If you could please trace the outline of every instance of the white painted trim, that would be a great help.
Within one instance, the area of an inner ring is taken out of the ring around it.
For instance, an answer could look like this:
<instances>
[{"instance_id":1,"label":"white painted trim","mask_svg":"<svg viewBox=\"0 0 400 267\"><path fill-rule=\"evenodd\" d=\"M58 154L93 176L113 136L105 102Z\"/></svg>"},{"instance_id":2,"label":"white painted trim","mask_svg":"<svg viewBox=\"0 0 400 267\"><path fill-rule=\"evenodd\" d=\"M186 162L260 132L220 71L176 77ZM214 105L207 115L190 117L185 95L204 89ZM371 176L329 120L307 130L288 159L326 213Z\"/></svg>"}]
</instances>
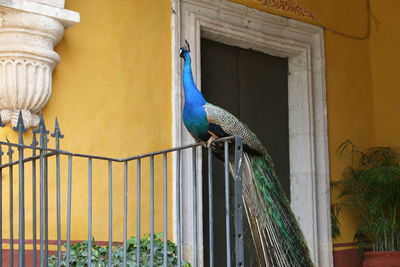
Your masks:
<instances>
[{"instance_id":1,"label":"white painted trim","mask_svg":"<svg viewBox=\"0 0 400 267\"><path fill-rule=\"evenodd\" d=\"M200 78L200 38L205 37L219 42L244 48L249 48L269 54L289 58L289 131L291 194L292 206L304 233L316 266L333 266L330 218L329 168L325 77L325 66L323 32L321 28L304 23L276 16L223 0L173 0L172 62L173 72L172 96L173 110L173 145L178 146L194 142L181 123L181 112L183 100L181 89L181 61L177 52L186 38L192 47L192 67L197 84L201 89ZM182 177L186 177L181 186L182 194L182 211L190 212L191 207L191 167L186 157L183 156ZM188 216L182 216L183 243L187 259L191 259L192 230L191 226L193 221L202 222L201 218L192 218L188 212ZM199 186L199 201L201 196L201 186ZM201 248L201 239L198 246ZM201 216L201 206L199 212Z\"/></svg>"}]
</instances>

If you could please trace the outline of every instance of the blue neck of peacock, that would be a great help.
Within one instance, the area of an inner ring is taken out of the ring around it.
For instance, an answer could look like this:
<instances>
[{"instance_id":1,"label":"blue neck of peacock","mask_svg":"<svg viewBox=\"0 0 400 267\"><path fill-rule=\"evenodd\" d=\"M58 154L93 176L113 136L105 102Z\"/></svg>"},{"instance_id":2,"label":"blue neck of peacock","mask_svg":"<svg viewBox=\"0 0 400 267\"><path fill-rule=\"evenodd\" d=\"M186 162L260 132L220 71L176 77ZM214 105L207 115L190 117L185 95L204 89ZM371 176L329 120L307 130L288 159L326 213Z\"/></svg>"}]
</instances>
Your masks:
<instances>
[{"instance_id":1,"label":"blue neck of peacock","mask_svg":"<svg viewBox=\"0 0 400 267\"><path fill-rule=\"evenodd\" d=\"M185 98L185 105L191 105L195 106L200 105L200 106L205 105L206 101L201 93L197 88L195 84L192 72L190 55L187 53L184 58L183 79L183 83Z\"/></svg>"}]
</instances>

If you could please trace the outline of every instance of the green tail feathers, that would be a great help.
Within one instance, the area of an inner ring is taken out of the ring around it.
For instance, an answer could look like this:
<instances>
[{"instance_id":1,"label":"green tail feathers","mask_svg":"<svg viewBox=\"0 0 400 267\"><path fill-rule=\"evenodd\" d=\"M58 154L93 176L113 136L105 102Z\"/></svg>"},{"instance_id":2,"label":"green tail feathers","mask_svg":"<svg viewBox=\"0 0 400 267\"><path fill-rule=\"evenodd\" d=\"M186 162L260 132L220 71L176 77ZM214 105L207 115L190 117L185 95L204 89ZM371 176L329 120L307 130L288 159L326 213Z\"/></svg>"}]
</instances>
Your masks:
<instances>
[{"instance_id":1,"label":"green tail feathers","mask_svg":"<svg viewBox=\"0 0 400 267\"><path fill-rule=\"evenodd\" d=\"M267 156L253 156L246 154L245 168L249 168L244 176L244 197L246 208L255 246L258 251L259 262L265 262L265 266L290 267L309 267L314 266L311 260L308 248L297 221L291 209L290 204L282 189L275 173L271 159Z\"/></svg>"}]
</instances>

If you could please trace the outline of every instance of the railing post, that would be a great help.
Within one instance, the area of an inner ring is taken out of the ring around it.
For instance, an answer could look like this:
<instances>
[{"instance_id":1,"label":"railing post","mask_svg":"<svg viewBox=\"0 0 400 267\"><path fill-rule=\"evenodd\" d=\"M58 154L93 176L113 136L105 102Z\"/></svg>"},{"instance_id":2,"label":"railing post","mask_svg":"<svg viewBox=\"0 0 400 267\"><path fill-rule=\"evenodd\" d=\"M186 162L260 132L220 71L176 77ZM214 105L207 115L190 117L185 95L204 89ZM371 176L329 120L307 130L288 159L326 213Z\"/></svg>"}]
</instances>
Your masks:
<instances>
[{"instance_id":1,"label":"railing post","mask_svg":"<svg viewBox=\"0 0 400 267\"><path fill-rule=\"evenodd\" d=\"M235 242L236 266L239 267L244 266L244 246L243 239L244 241L243 232L243 200L242 196L243 192L242 185L242 175L243 153L242 138L236 135L235 140L235 150L234 148L235 154L234 178L235 194L235 206L234 210L235 214L234 220L235 232Z\"/></svg>"},{"instance_id":2,"label":"railing post","mask_svg":"<svg viewBox=\"0 0 400 267\"><path fill-rule=\"evenodd\" d=\"M208 213L209 219L209 265L210 267L214 267L214 235L213 228L214 220L213 215L214 217L213 206L213 173L212 148L208 147L207 153L208 152L207 158L208 156L208 195L209 215Z\"/></svg>"},{"instance_id":3,"label":"railing post","mask_svg":"<svg viewBox=\"0 0 400 267\"><path fill-rule=\"evenodd\" d=\"M163 266L166 267L168 266L167 241L168 243L168 193L167 195L168 190L167 177L168 179L167 170L167 153L163 153L163 177L164 199L163 198L164 205L164 236L164 257Z\"/></svg>"},{"instance_id":4,"label":"railing post","mask_svg":"<svg viewBox=\"0 0 400 267\"><path fill-rule=\"evenodd\" d=\"M24 172L24 162L23 164L24 156L24 151L23 144L24 146L23 137L23 132L27 132L24 126L22 115L22 113L20 110L18 119L17 126L12 129L18 131L18 140L19 148L18 146L19 161L18 166L19 164L19 258L19 266L25 266L25 203Z\"/></svg>"},{"instance_id":5,"label":"railing post","mask_svg":"<svg viewBox=\"0 0 400 267\"><path fill-rule=\"evenodd\" d=\"M9 225L10 231L9 229L10 243L10 266L13 267L14 263L14 233L13 229L14 225L13 218L13 172L13 167L11 164L9 167ZM9 164L13 163L12 162L12 155L14 152L11 145L9 145L8 148L8 152L7 152Z\"/></svg>"},{"instance_id":6,"label":"railing post","mask_svg":"<svg viewBox=\"0 0 400 267\"><path fill-rule=\"evenodd\" d=\"M2 255L3 245L3 230L2 232L3 224L3 207L2 209L3 203L3 191L2 182L0 182L0 267L2 267L3 253ZM2 158L4 154L2 150L2 146L0 144L0 165L2 165ZM0 117L0 127L4 127L5 125L6 124L2 123L1 114ZM3 177L2 174L3 167L0 167L0 177Z\"/></svg>"},{"instance_id":7,"label":"railing post","mask_svg":"<svg viewBox=\"0 0 400 267\"><path fill-rule=\"evenodd\" d=\"M225 213L226 235L226 255L227 267L231 267L231 244L230 215L230 194L229 183L230 179L229 174L229 145L228 141L224 141L224 170L225 176L224 174L225 188Z\"/></svg>"},{"instance_id":8,"label":"railing post","mask_svg":"<svg viewBox=\"0 0 400 267\"><path fill-rule=\"evenodd\" d=\"M140 235L141 225L141 160L140 157L137 161L137 210L136 225L137 229L136 238L137 243L136 254L136 266L140 266L140 239L141 233Z\"/></svg>"},{"instance_id":9,"label":"railing post","mask_svg":"<svg viewBox=\"0 0 400 267\"><path fill-rule=\"evenodd\" d=\"M112 217L113 211L112 207L113 203L113 191L112 186L113 180L112 161L109 160L108 163L108 214L109 218L108 223L108 267L112 267L112 244L113 224L113 215Z\"/></svg>"},{"instance_id":10,"label":"railing post","mask_svg":"<svg viewBox=\"0 0 400 267\"><path fill-rule=\"evenodd\" d=\"M123 180L124 188L123 200L124 198L123 219L123 267L127 267L127 231L128 211L128 162L124 160L124 176Z\"/></svg>"},{"instance_id":11,"label":"railing post","mask_svg":"<svg viewBox=\"0 0 400 267\"><path fill-rule=\"evenodd\" d=\"M40 117L39 127L34 132L40 134L40 185L40 267L47 266L48 262L48 199L47 195L48 193L47 186L48 164L46 155L46 151L48 140L47 136L49 133L46 128L42 115Z\"/></svg>"},{"instance_id":12,"label":"railing post","mask_svg":"<svg viewBox=\"0 0 400 267\"><path fill-rule=\"evenodd\" d=\"M61 251L61 199L60 186L61 188L60 181L60 155L56 153L56 200L57 232L57 266L60 267L61 265L61 256L62 258ZM60 140L64 137L61 133L61 132L57 118L56 118L55 122L55 126L54 133L50 135L55 138L56 150L60 150Z\"/></svg>"},{"instance_id":13,"label":"railing post","mask_svg":"<svg viewBox=\"0 0 400 267\"><path fill-rule=\"evenodd\" d=\"M71 224L71 215L72 195L72 157L70 154L68 157L68 179L67 200L67 226L66 239L67 237L66 244L66 266L69 267L70 265L70 252Z\"/></svg>"},{"instance_id":14,"label":"railing post","mask_svg":"<svg viewBox=\"0 0 400 267\"><path fill-rule=\"evenodd\" d=\"M198 220L197 199L198 201L197 194L197 158L196 147L193 147L192 150L192 195L193 204L192 202L193 215L192 213L193 219L193 260L194 266L198 266Z\"/></svg>"},{"instance_id":15,"label":"railing post","mask_svg":"<svg viewBox=\"0 0 400 267\"><path fill-rule=\"evenodd\" d=\"M36 199L37 199L36 194L36 159L33 159L32 162L32 238L33 236L32 245L33 246L32 251L33 251L32 264L33 267L36 267L37 263L37 225L36 210L37 206ZM31 145L32 147L36 147L38 144L35 131L32 131L32 141ZM32 157L36 157L36 148L33 148L32 151Z\"/></svg>"},{"instance_id":16,"label":"railing post","mask_svg":"<svg viewBox=\"0 0 400 267\"><path fill-rule=\"evenodd\" d=\"M150 159L150 267L154 267L154 156L151 156Z\"/></svg>"},{"instance_id":17,"label":"railing post","mask_svg":"<svg viewBox=\"0 0 400 267\"><path fill-rule=\"evenodd\" d=\"M180 173L181 163L180 165L181 159L181 150L177 150L176 161L176 207L177 213L176 211L177 223L176 227L177 231L177 247L178 267L181 267L182 263L182 252L181 231L181 181Z\"/></svg>"},{"instance_id":18,"label":"railing post","mask_svg":"<svg viewBox=\"0 0 400 267\"><path fill-rule=\"evenodd\" d=\"M92 265L92 223L93 209L92 204L93 199L92 195L93 191L92 188L93 172L92 167L93 169L92 158L89 158L88 161L88 249L87 254L88 252L87 263L88 267L91 267Z\"/></svg>"}]
</instances>

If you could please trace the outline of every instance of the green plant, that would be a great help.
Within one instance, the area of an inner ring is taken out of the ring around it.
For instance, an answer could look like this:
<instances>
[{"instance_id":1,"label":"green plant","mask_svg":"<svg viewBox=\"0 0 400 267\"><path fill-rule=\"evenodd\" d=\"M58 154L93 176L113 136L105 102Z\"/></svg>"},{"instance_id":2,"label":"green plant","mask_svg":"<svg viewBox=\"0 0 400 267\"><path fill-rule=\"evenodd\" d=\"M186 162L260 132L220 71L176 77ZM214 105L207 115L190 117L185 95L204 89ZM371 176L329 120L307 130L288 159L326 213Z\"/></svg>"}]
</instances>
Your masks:
<instances>
[{"instance_id":1,"label":"green plant","mask_svg":"<svg viewBox=\"0 0 400 267\"><path fill-rule=\"evenodd\" d=\"M375 251L395 251L400 250L400 149L395 147L374 147L361 151L351 141L347 140L339 147L338 152L342 155L345 151L350 152L351 158L350 163L343 173L343 179L332 184L334 188L338 189L340 202L338 207L345 207L350 208L357 217L360 224L354 236L354 242L357 247L363 250L367 249Z\"/></svg>"},{"instance_id":2,"label":"green plant","mask_svg":"<svg viewBox=\"0 0 400 267\"><path fill-rule=\"evenodd\" d=\"M70 258L69 260L70 266L82 267L87 266L88 248L88 242L86 241L71 244L70 251ZM92 247L92 267L98 267L107 266L108 260L108 246L103 247L95 243L93 238ZM163 266L164 258L164 242L162 238L163 234L159 233L154 236L154 258L153 256L154 267ZM146 267L150 267L150 236L145 235L140 241L140 266ZM136 261L137 241L136 237L132 237L127 240L127 266L132 267L137 266ZM168 267L173 267L178 265L177 251L177 247L172 241L167 241L167 251ZM123 246L121 245L114 244L112 248L112 266L123 266ZM52 254L49 258L49 267L57 267L57 256ZM62 256L61 266L66 266L66 253L64 252ZM182 267L190 267L191 265L186 262L182 262Z\"/></svg>"},{"instance_id":3,"label":"green plant","mask_svg":"<svg viewBox=\"0 0 400 267\"><path fill-rule=\"evenodd\" d=\"M335 238L339 236L341 232L340 229L340 222L338 218L340 211L341 207L339 204L335 203L333 204L331 204L331 228L332 238Z\"/></svg>"}]
</instances>

